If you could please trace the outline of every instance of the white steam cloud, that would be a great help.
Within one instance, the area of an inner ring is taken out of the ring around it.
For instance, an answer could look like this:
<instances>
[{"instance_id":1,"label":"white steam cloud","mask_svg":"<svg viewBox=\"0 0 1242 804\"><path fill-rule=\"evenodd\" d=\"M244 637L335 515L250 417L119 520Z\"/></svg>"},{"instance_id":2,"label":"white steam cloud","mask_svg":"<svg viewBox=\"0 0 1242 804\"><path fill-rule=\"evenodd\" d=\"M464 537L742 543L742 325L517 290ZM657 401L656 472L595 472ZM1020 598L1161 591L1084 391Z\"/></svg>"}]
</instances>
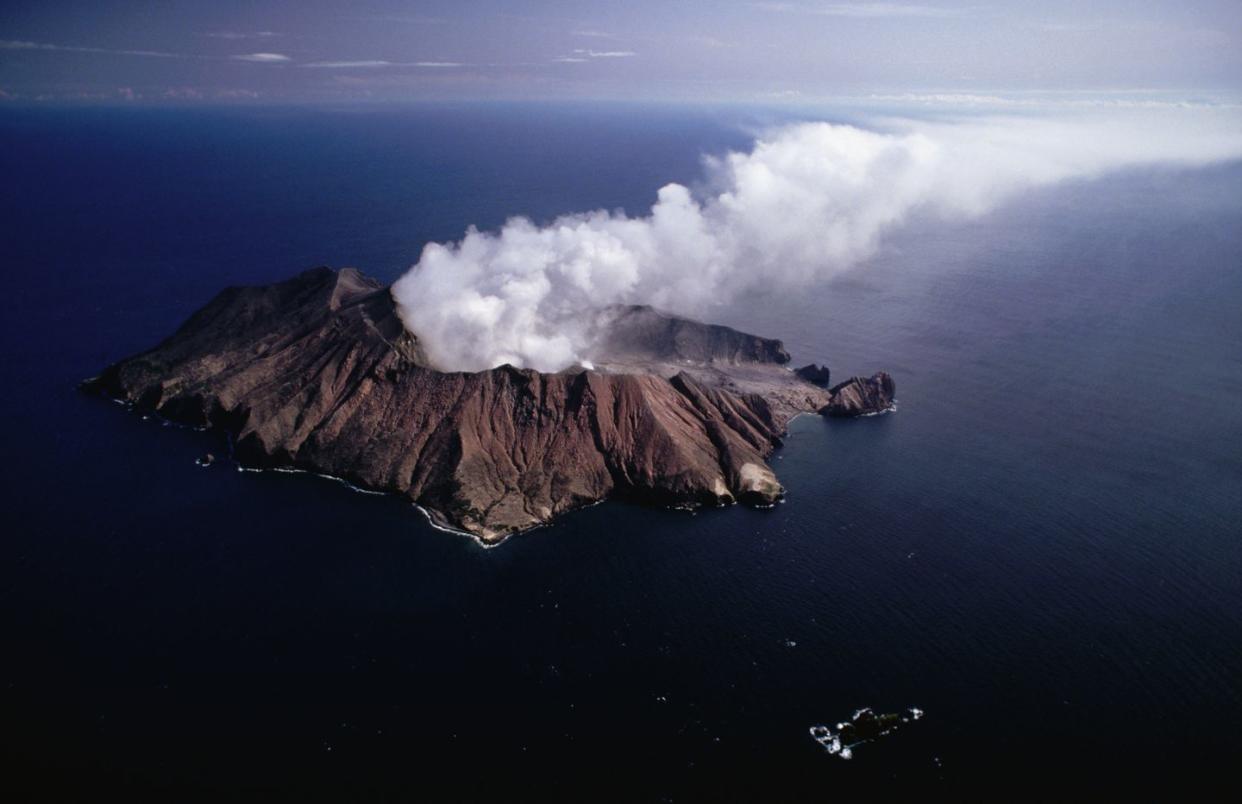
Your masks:
<instances>
[{"instance_id":1,"label":"white steam cloud","mask_svg":"<svg viewBox=\"0 0 1242 804\"><path fill-rule=\"evenodd\" d=\"M445 370L482 370L506 363L552 372L591 359L590 311L615 303L646 303L683 314L699 314L712 304L743 296L757 286L794 288L839 274L873 253L881 239L917 209L950 217L981 215L1021 190L1144 164L1168 163L1192 166L1242 157L1242 125L1235 108L1210 107L1097 113L1066 118L980 118L950 123L888 121L885 132L827 123L795 123L760 136L750 152L705 159L707 189L697 195L681 184L664 185L646 217L601 211L563 215L542 228L523 218L512 218L497 233L469 229L458 244L427 244L419 261L393 288L405 326L419 337L434 365Z\"/></svg>"}]
</instances>

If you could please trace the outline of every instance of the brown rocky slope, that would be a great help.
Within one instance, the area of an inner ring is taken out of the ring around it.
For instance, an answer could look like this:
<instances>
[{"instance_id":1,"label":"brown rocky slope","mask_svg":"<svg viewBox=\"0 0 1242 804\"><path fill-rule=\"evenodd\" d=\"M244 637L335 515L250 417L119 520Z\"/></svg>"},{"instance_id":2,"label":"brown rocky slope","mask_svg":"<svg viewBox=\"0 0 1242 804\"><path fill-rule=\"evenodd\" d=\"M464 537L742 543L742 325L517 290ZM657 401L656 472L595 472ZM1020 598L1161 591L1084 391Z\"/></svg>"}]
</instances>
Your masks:
<instances>
[{"instance_id":1,"label":"brown rocky slope","mask_svg":"<svg viewBox=\"0 0 1242 804\"><path fill-rule=\"evenodd\" d=\"M572 509L609 497L627 497L669 505L772 504L783 491L766 462L793 414L830 408L834 395L799 378L782 366L790 358L779 342L665 315L646 307L612 308L615 336L597 369L544 373L505 366L476 373L444 372L431 368L415 336L405 331L388 288L352 269L317 268L270 287L227 288L157 347L112 365L83 386L183 423L221 428L233 437L236 460L248 467L303 469L339 477L361 487L402 494L423 507L434 520L492 543Z\"/></svg>"}]
</instances>

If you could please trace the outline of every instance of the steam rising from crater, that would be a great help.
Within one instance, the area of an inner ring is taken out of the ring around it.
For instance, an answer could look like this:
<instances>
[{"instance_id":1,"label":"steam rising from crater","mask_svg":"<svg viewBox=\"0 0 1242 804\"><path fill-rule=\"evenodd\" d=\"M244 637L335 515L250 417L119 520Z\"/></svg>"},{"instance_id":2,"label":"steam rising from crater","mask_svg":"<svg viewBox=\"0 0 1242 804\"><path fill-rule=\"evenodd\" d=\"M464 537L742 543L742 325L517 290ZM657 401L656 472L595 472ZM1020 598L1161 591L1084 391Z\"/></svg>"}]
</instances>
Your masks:
<instances>
[{"instance_id":1,"label":"steam rising from crater","mask_svg":"<svg viewBox=\"0 0 1242 804\"><path fill-rule=\"evenodd\" d=\"M468 231L458 244L427 244L418 262L392 288L405 326L420 338L431 361L444 370L481 370L507 363L551 372L592 358L593 311L613 303L646 303L675 312L700 316L709 305L743 297L758 286L794 289L846 271L874 252L880 240L917 209L949 218L980 215L1024 189L1147 163L1195 165L1242 157L1242 123L1232 107L1175 108L1082 114L1067 118L978 118L952 123L888 121L883 132L819 122L789 125L760 136L750 152L704 158L706 189L697 195L678 183L661 187L647 216L601 211L567 214L540 228L525 218L512 218L497 232Z\"/></svg>"}]
</instances>

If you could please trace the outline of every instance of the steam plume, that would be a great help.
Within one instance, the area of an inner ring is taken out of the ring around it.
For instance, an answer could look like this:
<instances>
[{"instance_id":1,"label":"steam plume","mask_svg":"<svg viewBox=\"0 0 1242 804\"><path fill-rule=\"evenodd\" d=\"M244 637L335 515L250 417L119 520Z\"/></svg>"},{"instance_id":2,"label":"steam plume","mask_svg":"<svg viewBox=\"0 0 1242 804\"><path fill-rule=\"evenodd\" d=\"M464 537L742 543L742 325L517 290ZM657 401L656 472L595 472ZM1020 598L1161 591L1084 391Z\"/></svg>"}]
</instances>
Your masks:
<instances>
[{"instance_id":1,"label":"steam plume","mask_svg":"<svg viewBox=\"0 0 1242 804\"><path fill-rule=\"evenodd\" d=\"M981 215L1023 189L1154 162L1194 165L1242 157L1242 127L1235 109L1210 107L1080 113L1068 118L981 118L951 123L888 121L884 132L827 123L800 123L773 130L757 139L751 151L704 159L707 189L697 197L679 183L661 187L646 217L601 211L567 214L540 228L525 218L512 218L497 233L469 229L457 244L427 244L418 263L393 286L404 324L420 338L434 364L445 370L481 370L506 363L552 372L591 359L590 311L612 303L646 303L684 314L699 314L709 305L737 297L759 285L793 288L846 271L873 252L883 236L917 209L949 217Z\"/></svg>"}]
</instances>

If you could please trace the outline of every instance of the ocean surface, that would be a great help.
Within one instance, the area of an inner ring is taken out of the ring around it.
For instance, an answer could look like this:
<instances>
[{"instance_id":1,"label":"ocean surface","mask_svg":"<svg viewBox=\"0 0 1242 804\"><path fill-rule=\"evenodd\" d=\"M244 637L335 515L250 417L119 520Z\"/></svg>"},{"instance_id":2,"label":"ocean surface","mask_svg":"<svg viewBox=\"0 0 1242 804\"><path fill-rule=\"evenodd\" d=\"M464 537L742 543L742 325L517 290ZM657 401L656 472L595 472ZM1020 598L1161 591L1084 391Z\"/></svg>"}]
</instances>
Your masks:
<instances>
[{"instance_id":1,"label":"ocean surface","mask_svg":"<svg viewBox=\"0 0 1242 804\"><path fill-rule=\"evenodd\" d=\"M1242 746L1242 164L1196 169L1145 168L1032 191L973 221L913 220L857 271L795 295L754 296L713 318L787 343L797 363L827 361L837 379L886 368L897 381L898 412L850 422L799 417L773 462L789 498L770 512L736 507L693 514L606 502L490 549L433 528L411 505L314 477L197 467L196 457L225 449L217 436L163 425L76 390L77 381L165 336L224 285L275 282L313 265L354 266L387 281L401 275L427 241L458 238L466 227L599 207L644 212L662 183L697 179L700 155L742 147L777 115L737 109L493 105L316 109L10 109L0 112L3 534L0 538L0 713L4 787L53 796L120 789L170 800L226 795L424 799L835 800L847 796L1061 796L1183 789L1237 797ZM807 729L844 720L860 707L927 714L844 761L823 751Z\"/></svg>"}]
</instances>

